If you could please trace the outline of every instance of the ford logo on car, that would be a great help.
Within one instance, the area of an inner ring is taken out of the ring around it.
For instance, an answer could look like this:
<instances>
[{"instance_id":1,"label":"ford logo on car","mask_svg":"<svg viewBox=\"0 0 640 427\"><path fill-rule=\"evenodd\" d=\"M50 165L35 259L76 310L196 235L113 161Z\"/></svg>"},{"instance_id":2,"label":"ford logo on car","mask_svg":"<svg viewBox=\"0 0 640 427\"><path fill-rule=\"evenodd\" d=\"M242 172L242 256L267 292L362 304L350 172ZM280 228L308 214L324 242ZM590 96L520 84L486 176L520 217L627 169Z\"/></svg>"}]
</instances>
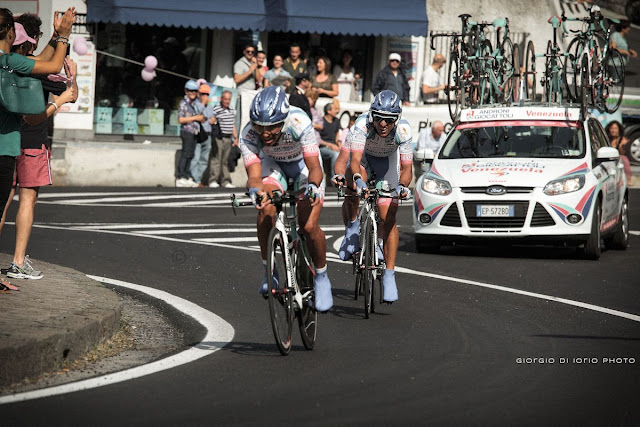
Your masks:
<instances>
[{"instance_id":1,"label":"ford logo on car","mask_svg":"<svg viewBox=\"0 0 640 427\"><path fill-rule=\"evenodd\" d=\"M501 195L506 194L507 190L504 186L494 185L495 186L491 186L486 189L486 194L491 195Z\"/></svg>"}]
</instances>

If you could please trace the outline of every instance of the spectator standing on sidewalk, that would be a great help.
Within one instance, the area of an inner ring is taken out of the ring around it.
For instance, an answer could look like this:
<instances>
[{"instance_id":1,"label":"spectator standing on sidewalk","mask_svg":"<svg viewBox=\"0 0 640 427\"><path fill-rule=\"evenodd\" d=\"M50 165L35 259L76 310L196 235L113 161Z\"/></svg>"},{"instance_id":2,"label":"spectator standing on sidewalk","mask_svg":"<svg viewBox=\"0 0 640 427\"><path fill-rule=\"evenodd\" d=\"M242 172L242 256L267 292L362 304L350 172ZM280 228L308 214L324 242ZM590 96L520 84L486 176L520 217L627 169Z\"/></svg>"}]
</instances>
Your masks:
<instances>
[{"instance_id":1,"label":"spectator standing on sidewalk","mask_svg":"<svg viewBox=\"0 0 640 427\"><path fill-rule=\"evenodd\" d=\"M428 104L433 103L437 103L439 98L438 93L445 89L445 85L441 83L439 71L446 63L446 58L441 54L436 54L433 59L432 63L424 72L422 78L422 91L423 101Z\"/></svg>"},{"instance_id":2,"label":"spectator standing on sidewalk","mask_svg":"<svg viewBox=\"0 0 640 427\"><path fill-rule=\"evenodd\" d=\"M232 95L230 91L224 91L221 96L220 104L213 107L213 114L211 124L219 123L221 134L221 138L214 138L217 145L217 151L216 155L211 155L209 163L209 187L216 188L222 186L226 188L234 188L231 182L228 160L232 146L238 145L238 137L235 125L235 110L230 106Z\"/></svg>"},{"instance_id":3,"label":"spectator standing on sidewalk","mask_svg":"<svg viewBox=\"0 0 640 427\"><path fill-rule=\"evenodd\" d=\"M4 217L8 211L17 183L19 199L19 206L15 221L16 235L14 258L7 272L7 277L23 279L39 279L43 277L42 272L34 269L26 252L32 228L36 205L40 187L52 185L51 172L51 141L48 136L48 118L52 117L61 105L75 102L78 93L76 81L77 65L67 57L65 61L65 81L52 81L44 76L35 76L41 80L45 99L49 99L50 92L55 97L42 115L25 117L21 127L21 154L16 159L16 166L14 188L5 208ZM29 36L20 23L15 23L17 37L11 50L25 56L32 56L38 45L37 38ZM29 25L31 33L39 38L40 28L37 22L42 23L37 16L23 14L19 19L36 25Z\"/></svg>"},{"instance_id":4,"label":"spectator standing on sidewalk","mask_svg":"<svg viewBox=\"0 0 640 427\"><path fill-rule=\"evenodd\" d=\"M289 56L284 62L283 67L291 76L297 76L301 74L307 73L307 68L306 63L302 60L301 55L301 48L299 44L295 43L290 45ZM291 94L293 91L295 82L292 77L287 93Z\"/></svg>"},{"instance_id":5,"label":"spectator standing on sidewalk","mask_svg":"<svg viewBox=\"0 0 640 427\"><path fill-rule=\"evenodd\" d=\"M256 52L257 67L255 74L256 85L255 89L258 90L264 88L264 78L265 74L269 69L267 65L267 57L266 52L260 50Z\"/></svg>"},{"instance_id":6,"label":"spectator standing on sidewalk","mask_svg":"<svg viewBox=\"0 0 640 427\"><path fill-rule=\"evenodd\" d=\"M409 105L410 89L407 77L401 67L401 56L397 53L390 53L388 60L388 65L380 71L379 71L374 80L371 90L374 96L384 90L390 90L397 94L404 105Z\"/></svg>"},{"instance_id":7,"label":"spectator standing on sidewalk","mask_svg":"<svg viewBox=\"0 0 640 427\"><path fill-rule=\"evenodd\" d=\"M196 183L201 187L205 186L202 181L203 175L209 163L210 154L212 146L212 129L211 122L214 121L213 116L213 106L209 104L210 86L206 84L200 84L198 91L198 96L195 102L196 110L201 112L205 119L202 123L203 128L208 135L207 140L196 144L194 151L194 157L190 165L190 173Z\"/></svg>"},{"instance_id":8,"label":"spectator standing on sidewalk","mask_svg":"<svg viewBox=\"0 0 640 427\"><path fill-rule=\"evenodd\" d=\"M292 76L283 68L284 61L281 55L275 55L273 59L273 67L265 73L264 78L264 87L272 86L273 85L282 87L288 89L289 85L291 84L290 80Z\"/></svg>"},{"instance_id":9,"label":"spectator standing on sidewalk","mask_svg":"<svg viewBox=\"0 0 640 427\"><path fill-rule=\"evenodd\" d=\"M307 95L312 91L309 91L311 84L309 74L305 72L297 75L295 79L296 85L294 89L289 98L290 105L295 106L301 108L311 119L312 117L311 108L309 100ZM317 100L317 93L315 93L316 97Z\"/></svg>"},{"instance_id":10,"label":"spectator standing on sidewalk","mask_svg":"<svg viewBox=\"0 0 640 427\"><path fill-rule=\"evenodd\" d=\"M619 23L615 25L616 31L611 34L610 41L611 48L617 49L622 55L624 60L624 65L626 66L628 62L629 58L637 58L637 52L629 47L627 37L631 30L631 22L627 20L623 20Z\"/></svg>"},{"instance_id":11,"label":"spectator standing on sidewalk","mask_svg":"<svg viewBox=\"0 0 640 427\"><path fill-rule=\"evenodd\" d=\"M331 72L331 62L328 57L319 56L316 62L317 74L311 78L312 90L317 92L320 97L327 97L332 98L338 96L338 84L336 79Z\"/></svg>"},{"instance_id":12,"label":"spectator standing on sidewalk","mask_svg":"<svg viewBox=\"0 0 640 427\"><path fill-rule=\"evenodd\" d=\"M72 26L76 18L75 8L69 8L60 18L56 17L54 21L54 28L57 34L53 43L56 47L49 59L42 58L38 61L11 51L14 44L35 43L35 39L29 38L20 24L17 30L11 10L4 8L0 8L0 56L6 55L5 59L8 65L19 75L45 75L59 73L63 65L69 41ZM21 153L21 126L23 119L32 125L37 123L36 119L45 120L48 114L52 114L60 107L55 101L46 105L42 114L29 116L25 116L0 109L0 207L4 211L12 189L16 159ZM16 287L0 277L0 290L20 290ZM28 259L25 259L25 267Z\"/></svg>"},{"instance_id":13,"label":"spectator standing on sidewalk","mask_svg":"<svg viewBox=\"0 0 640 427\"><path fill-rule=\"evenodd\" d=\"M254 46L248 43L243 50L243 56L234 64L233 71L234 81L239 91L248 90L254 91L256 87L256 81L255 76L258 65L257 59L255 57L256 50Z\"/></svg>"},{"instance_id":14,"label":"spectator standing on sidewalk","mask_svg":"<svg viewBox=\"0 0 640 427\"><path fill-rule=\"evenodd\" d=\"M340 101L357 101L356 82L360 77L356 72L352 64L353 56L349 50L344 50L342 57L342 64L334 66L333 74L338 84L338 89L339 93L337 97Z\"/></svg>"},{"instance_id":15,"label":"spectator standing on sidewalk","mask_svg":"<svg viewBox=\"0 0 640 427\"><path fill-rule=\"evenodd\" d=\"M624 135L624 127L617 121L612 121L606 126L605 130L609 138L611 146L619 151L620 159L623 164L624 172L626 176L628 185L633 185L633 179L630 161L627 155L627 147L629 140Z\"/></svg>"},{"instance_id":16,"label":"spectator standing on sidewalk","mask_svg":"<svg viewBox=\"0 0 640 427\"><path fill-rule=\"evenodd\" d=\"M199 122L204 122L205 118L197 109L195 102L197 97L199 86L197 82L193 80L186 81L185 88L185 97L180 101L178 111L179 118L178 120L181 125L181 134L182 146L181 155L179 160L176 183L176 187L197 187L198 185L191 175L190 168L191 162L194 156L197 139L200 129Z\"/></svg>"}]
</instances>

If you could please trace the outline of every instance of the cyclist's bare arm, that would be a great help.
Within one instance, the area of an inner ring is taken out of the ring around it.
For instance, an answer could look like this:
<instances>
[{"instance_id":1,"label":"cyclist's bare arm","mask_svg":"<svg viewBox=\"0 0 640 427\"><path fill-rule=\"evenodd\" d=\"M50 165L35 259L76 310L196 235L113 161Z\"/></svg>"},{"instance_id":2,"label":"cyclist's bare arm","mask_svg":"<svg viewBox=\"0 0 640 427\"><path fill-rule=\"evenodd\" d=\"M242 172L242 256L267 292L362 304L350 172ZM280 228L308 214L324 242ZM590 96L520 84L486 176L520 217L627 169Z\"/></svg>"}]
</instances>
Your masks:
<instances>
[{"instance_id":1,"label":"cyclist's bare arm","mask_svg":"<svg viewBox=\"0 0 640 427\"><path fill-rule=\"evenodd\" d=\"M318 156L305 156L304 159L306 165L309 171L309 183L314 183L319 188L322 182L323 178L323 171ZM316 206L322 202L321 198L317 198L311 201L311 206Z\"/></svg>"},{"instance_id":2,"label":"cyclist's bare arm","mask_svg":"<svg viewBox=\"0 0 640 427\"><path fill-rule=\"evenodd\" d=\"M413 173L413 167L412 163L401 163L400 169L400 173L399 182L402 186L408 187L412 179Z\"/></svg>"}]
</instances>

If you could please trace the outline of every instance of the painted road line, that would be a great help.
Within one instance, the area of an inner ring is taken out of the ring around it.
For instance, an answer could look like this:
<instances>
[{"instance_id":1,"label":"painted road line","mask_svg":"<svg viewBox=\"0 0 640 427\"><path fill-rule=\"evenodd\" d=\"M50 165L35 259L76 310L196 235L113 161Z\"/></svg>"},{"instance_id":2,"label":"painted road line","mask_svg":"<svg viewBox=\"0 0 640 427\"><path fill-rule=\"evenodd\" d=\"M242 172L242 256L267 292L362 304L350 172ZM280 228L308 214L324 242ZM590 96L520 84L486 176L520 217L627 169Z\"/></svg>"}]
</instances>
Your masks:
<instances>
[{"instance_id":1,"label":"painted road line","mask_svg":"<svg viewBox=\"0 0 640 427\"><path fill-rule=\"evenodd\" d=\"M48 388L0 397L0 404L11 403L47 397L95 388L117 383L152 374L191 362L212 354L221 349L233 340L235 331L231 325L215 314L191 302L163 291L140 285L102 277L88 275L88 277L96 281L141 292L166 303L188 316L194 319L206 329L206 334L202 341L179 353L157 361L133 368L99 377Z\"/></svg>"}]
</instances>

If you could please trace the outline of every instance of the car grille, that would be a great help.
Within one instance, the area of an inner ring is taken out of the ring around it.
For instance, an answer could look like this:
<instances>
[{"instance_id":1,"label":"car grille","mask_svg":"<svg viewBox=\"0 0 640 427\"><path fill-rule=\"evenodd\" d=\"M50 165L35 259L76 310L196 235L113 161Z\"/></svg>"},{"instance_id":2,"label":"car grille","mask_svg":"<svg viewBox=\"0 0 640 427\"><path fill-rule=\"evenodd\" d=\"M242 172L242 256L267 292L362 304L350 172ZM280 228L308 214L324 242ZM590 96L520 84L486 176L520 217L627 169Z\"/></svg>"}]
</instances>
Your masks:
<instances>
[{"instance_id":1,"label":"car grille","mask_svg":"<svg viewBox=\"0 0 640 427\"><path fill-rule=\"evenodd\" d=\"M506 193L514 194L518 194L529 193L533 192L533 187L506 187ZM465 193L474 194L485 194L488 187L461 187L461 192Z\"/></svg>"},{"instance_id":2,"label":"car grille","mask_svg":"<svg viewBox=\"0 0 640 427\"><path fill-rule=\"evenodd\" d=\"M440 225L444 226L455 227L462 227L462 224L458 208L456 203L454 202L448 209L440 221Z\"/></svg>"},{"instance_id":3,"label":"car grille","mask_svg":"<svg viewBox=\"0 0 640 427\"><path fill-rule=\"evenodd\" d=\"M470 228L519 228L524 227L529 201L507 201L501 200L499 201L467 201L463 203L465 215L468 224ZM494 218L496 217L476 217L476 205L514 205L514 217Z\"/></svg>"},{"instance_id":4,"label":"car grille","mask_svg":"<svg viewBox=\"0 0 640 427\"><path fill-rule=\"evenodd\" d=\"M533 215L531 222L531 227L536 227L553 226L556 224L554 220L545 208L540 204L536 203Z\"/></svg>"}]
</instances>

